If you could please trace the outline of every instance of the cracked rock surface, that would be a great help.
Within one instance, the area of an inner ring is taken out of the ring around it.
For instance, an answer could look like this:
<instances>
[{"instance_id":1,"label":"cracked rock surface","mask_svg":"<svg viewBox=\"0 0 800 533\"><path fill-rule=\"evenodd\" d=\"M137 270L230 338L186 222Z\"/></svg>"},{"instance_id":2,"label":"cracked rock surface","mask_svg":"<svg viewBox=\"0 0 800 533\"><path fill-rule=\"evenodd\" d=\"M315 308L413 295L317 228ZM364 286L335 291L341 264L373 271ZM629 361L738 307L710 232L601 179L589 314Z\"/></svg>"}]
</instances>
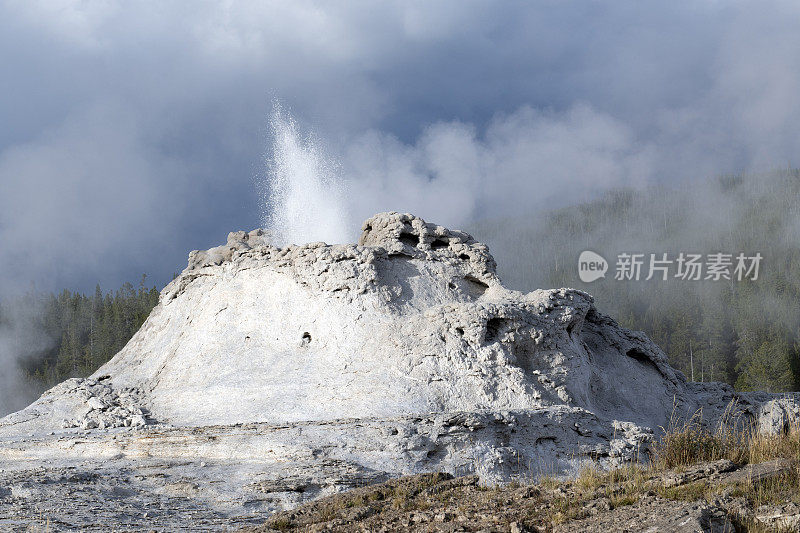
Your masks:
<instances>
[{"instance_id":1,"label":"cracked rock surface","mask_svg":"<svg viewBox=\"0 0 800 533\"><path fill-rule=\"evenodd\" d=\"M158 469L150 466L157 458L164 477L151 479L157 486L166 479L186 479L185 502L197 501L202 516L246 517L292 507L323 495L400 475L436 471L479 476L483 484L574 472L590 460L610 467L639 457L672 415L689 416L702 409L705 421L713 425L733 400L741 417L759 424L763 431L780 431L800 413L796 397L736 393L726 384L690 383L668 364L665 353L641 332L629 331L601 312L586 292L563 288L522 293L503 288L488 248L467 234L432 224L410 214L382 213L366 221L358 244L275 247L265 230L231 233L225 246L190 253L188 267L162 291L159 303L128 345L87 380L70 380L52 389L26 409L0 420L0 470L45 469L48 480L65 468L103 468L108 480L155 476ZM47 496L68 503L72 493L115 498L113 491L88 482L85 489ZM139 497L115 499L118 504L139 514ZM225 476L215 477L200 465L227 464ZM23 498L13 504L33 517L38 507ZM0 512L10 501L0 478ZM148 524L158 527L160 518L148 517Z\"/></svg>"}]
</instances>

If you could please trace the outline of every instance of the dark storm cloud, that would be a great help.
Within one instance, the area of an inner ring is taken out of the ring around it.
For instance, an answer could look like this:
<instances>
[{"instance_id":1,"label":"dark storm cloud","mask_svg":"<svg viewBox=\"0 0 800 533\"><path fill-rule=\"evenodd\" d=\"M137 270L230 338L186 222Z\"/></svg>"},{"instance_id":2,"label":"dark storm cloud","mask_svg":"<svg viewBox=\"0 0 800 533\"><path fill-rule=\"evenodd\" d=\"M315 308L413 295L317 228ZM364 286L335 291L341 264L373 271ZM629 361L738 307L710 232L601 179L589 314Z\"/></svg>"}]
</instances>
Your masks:
<instances>
[{"instance_id":1,"label":"dark storm cloud","mask_svg":"<svg viewBox=\"0 0 800 533\"><path fill-rule=\"evenodd\" d=\"M26 286L91 288L98 279L109 287L148 271L160 284L182 266L188 249L215 245L230 230L259 225L259 201L252 178L263 171L268 116L274 97L285 103L303 124L311 125L341 160L343 174L357 192L347 208L354 220L378 209L413 209L442 222L462 223L470 218L578 199L604 187L663 179L689 179L717 172L788 164L798 146L800 39L795 31L799 9L792 3L644 2L396 2L392 3L244 2L62 2L0 2L0 260L4 273L0 293Z\"/></svg>"}]
</instances>

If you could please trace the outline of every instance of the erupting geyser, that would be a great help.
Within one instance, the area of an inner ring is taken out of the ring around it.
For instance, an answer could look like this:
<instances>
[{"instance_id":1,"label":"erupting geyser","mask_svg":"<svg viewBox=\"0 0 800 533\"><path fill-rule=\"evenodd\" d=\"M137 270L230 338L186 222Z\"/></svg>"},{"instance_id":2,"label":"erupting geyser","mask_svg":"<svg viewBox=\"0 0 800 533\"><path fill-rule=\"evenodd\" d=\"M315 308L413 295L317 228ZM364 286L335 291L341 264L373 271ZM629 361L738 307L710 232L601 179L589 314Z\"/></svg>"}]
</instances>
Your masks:
<instances>
[{"instance_id":1,"label":"erupting geyser","mask_svg":"<svg viewBox=\"0 0 800 533\"><path fill-rule=\"evenodd\" d=\"M611 466L638 457L671 414L690 415L702 409L705 421L713 423L734 398L742 415L759 421L765 430L775 430L798 412L795 400L760 394L743 395L722 384L694 384L669 366L662 351L641 333L628 331L597 310L590 295L572 289L538 290L525 294L503 288L488 248L463 232L449 230L408 214L384 213L365 221L358 244L330 245L319 243L278 248L265 230L231 233L225 246L191 253L188 268L162 291L160 303L124 349L87 380L71 380L51 390L31 406L0 421L0 463L57 468L80 462L110 475L153 468L153 462L193 484L193 496L220 516L250 511L281 508L356 484L414 472L479 473L486 482L499 482L546 472L569 472L588 460Z\"/></svg>"}]
</instances>

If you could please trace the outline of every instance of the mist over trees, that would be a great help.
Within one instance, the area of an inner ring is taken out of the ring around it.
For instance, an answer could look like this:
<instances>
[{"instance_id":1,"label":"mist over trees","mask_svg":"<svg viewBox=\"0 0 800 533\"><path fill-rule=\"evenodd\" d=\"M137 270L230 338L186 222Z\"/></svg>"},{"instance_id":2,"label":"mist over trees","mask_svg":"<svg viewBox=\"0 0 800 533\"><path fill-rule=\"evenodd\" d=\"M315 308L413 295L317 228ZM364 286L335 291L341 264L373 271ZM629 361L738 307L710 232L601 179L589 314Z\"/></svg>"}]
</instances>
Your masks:
<instances>
[{"instance_id":1,"label":"mist over trees","mask_svg":"<svg viewBox=\"0 0 800 533\"><path fill-rule=\"evenodd\" d=\"M500 274L505 283L520 290L550 287L576 287L593 295L600 310L618 319L626 327L644 331L666 351L672 365L697 381L724 381L741 390L766 390L774 392L800 390L800 173L795 168L758 174L728 175L695 183L684 188L655 187L645 190L622 189L611 191L595 201L520 218L485 221L470 228L479 240L488 243L498 262ZM680 252L709 254L720 253L762 255L758 279L699 281L659 277L646 281L646 263L640 280L614 280L618 253L666 254L673 260ZM578 277L578 255L585 249L600 253L610 264L604 279L584 284Z\"/></svg>"},{"instance_id":2,"label":"mist over trees","mask_svg":"<svg viewBox=\"0 0 800 533\"><path fill-rule=\"evenodd\" d=\"M44 390L71 377L87 377L117 353L141 326L158 300L159 291L154 287L146 288L144 275L138 288L127 282L115 291L103 292L99 284L92 295L64 290L59 293L30 293L0 302L0 332L5 339L17 339L16 376L24 382L29 392L40 393Z\"/></svg>"}]
</instances>

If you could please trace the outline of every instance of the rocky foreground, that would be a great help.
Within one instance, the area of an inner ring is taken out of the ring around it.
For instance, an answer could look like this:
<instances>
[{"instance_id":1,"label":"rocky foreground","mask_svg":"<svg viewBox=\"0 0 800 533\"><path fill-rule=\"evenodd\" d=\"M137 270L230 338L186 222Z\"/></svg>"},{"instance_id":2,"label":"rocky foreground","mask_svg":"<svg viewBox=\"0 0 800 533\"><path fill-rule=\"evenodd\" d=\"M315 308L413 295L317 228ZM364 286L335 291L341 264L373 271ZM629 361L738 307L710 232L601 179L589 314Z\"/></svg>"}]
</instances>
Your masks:
<instances>
[{"instance_id":1,"label":"rocky foreground","mask_svg":"<svg viewBox=\"0 0 800 533\"><path fill-rule=\"evenodd\" d=\"M23 529L34 523L56 530L101 529L211 530L257 524L270 515L351 489L404 476L440 472L457 477L477 476L483 486L526 482L549 475L574 476L588 467L611 470L647 456L669 422L702 413L702 426L713 427L728 419L766 434L780 434L800 420L798 397L737 392L723 383L693 383L669 365L664 352L642 333L628 330L600 311L590 294L566 288L521 293L503 287L488 248L463 232L448 229L407 214L382 213L366 221L358 244L275 246L263 230L231 233L225 245L190 254L188 267L161 292L159 303L128 345L91 377L63 382L25 409L0 420L0 527Z\"/></svg>"},{"instance_id":2,"label":"rocky foreground","mask_svg":"<svg viewBox=\"0 0 800 533\"><path fill-rule=\"evenodd\" d=\"M742 466L725 459L662 472L652 472L640 466L608 474L589 471L570 483L550 480L537 484L484 487L477 476L453 477L447 474L426 474L408 477L321 499L294 510L277 513L262 526L246 530L250 532L300 531L315 532L434 532L511 532L600 533L623 532L731 533L745 531L800 531L800 498L798 481L800 463L786 458Z\"/></svg>"}]
</instances>

